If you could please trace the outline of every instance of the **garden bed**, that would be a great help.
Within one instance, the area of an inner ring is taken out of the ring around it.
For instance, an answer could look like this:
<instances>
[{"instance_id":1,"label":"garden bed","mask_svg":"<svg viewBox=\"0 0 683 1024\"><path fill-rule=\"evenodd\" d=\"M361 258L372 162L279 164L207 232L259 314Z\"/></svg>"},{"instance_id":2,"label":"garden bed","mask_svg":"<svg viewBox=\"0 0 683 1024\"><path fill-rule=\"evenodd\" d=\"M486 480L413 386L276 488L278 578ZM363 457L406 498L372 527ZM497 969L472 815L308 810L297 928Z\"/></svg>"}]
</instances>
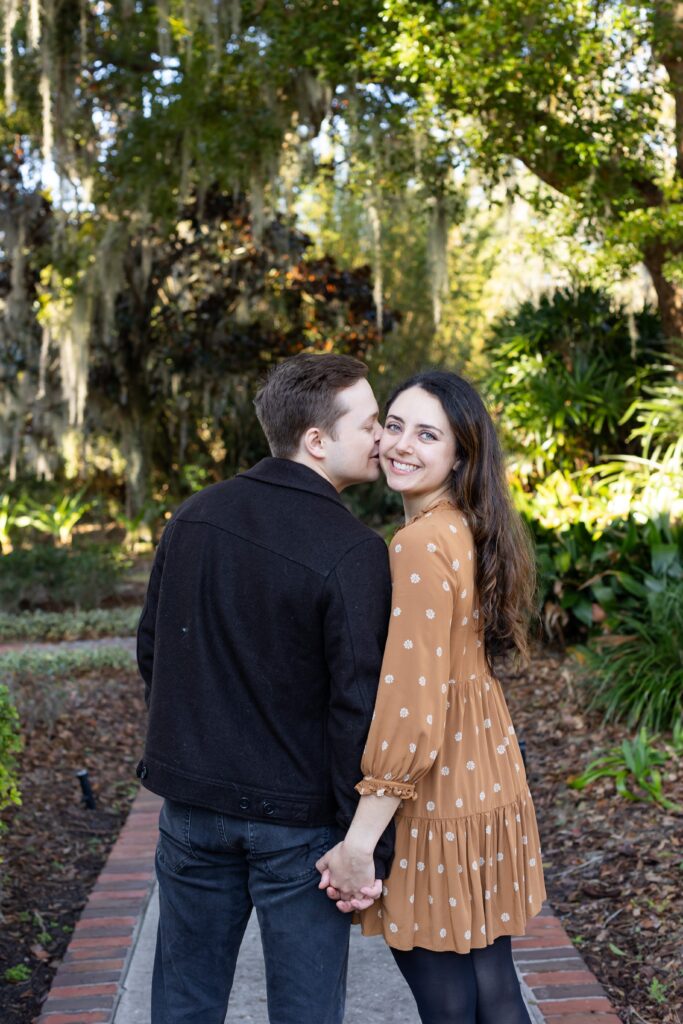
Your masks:
<instances>
[{"instance_id":1,"label":"garden bed","mask_svg":"<svg viewBox=\"0 0 683 1024\"><path fill-rule=\"evenodd\" d=\"M612 780L600 781L579 792L568 787L566 779L581 772L597 753L622 741L624 729L601 726L599 715L582 715L568 660L548 655L534 658L530 669L517 677L504 678L507 699L518 731L526 740L529 782L539 817L548 899L587 963L606 989L625 1024L680 1024L683 1001L683 919L680 909L680 893L683 880L683 819L650 803L632 803L616 795ZM672 760L668 763L663 786L668 798L683 804L683 768Z\"/></svg>"},{"instance_id":2,"label":"garden bed","mask_svg":"<svg viewBox=\"0 0 683 1024\"><path fill-rule=\"evenodd\" d=\"M2 896L0 930L0 1017L2 1024L28 1024L36 1018L80 912L126 817L137 788L135 769L144 738L145 713L142 688L129 655L130 668L99 669L70 682L55 722L36 725L19 757L22 807L4 812L2 818L10 827L0 841ZM95 811L82 807L76 771L86 767L98 800Z\"/></svg>"},{"instance_id":3,"label":"garden bed","mask_svg":"<svg viewBox=\"0 0 683 1024\"><path fill-rule=\"evenodd\" d=\"M598 783L579 793L567 787L567 778L581 771L597 752L617 742L623 733L613 727L604 730L596 717L581 715L566 659L546 654L535 658L530 669L516 678L503 677L514 720L527 745L528 773L540 821L549 900L589 965L609 993L625 1024L681 1024L676 1007L682 1005L681 958L683 927L677 902L683 865L680 819L651 804L631 804L616 796L612 782ZM87 895L126 816L136 786L133 768L142 746L144 727L142 688L133 671L107 669L74 681L52 730L36 727L21 756L22 808L4 815L12 828L0 842L4 888L0 934L0 958L5 968L21 968L16 982L0 979L0 1020L5 1024L29 1024L35 1018ZM87 767L99 797L95 812L81 807L75 770ZM664 785L669 796L683 803L683 772L673 765Z\"/></svg>"}]
</instances>

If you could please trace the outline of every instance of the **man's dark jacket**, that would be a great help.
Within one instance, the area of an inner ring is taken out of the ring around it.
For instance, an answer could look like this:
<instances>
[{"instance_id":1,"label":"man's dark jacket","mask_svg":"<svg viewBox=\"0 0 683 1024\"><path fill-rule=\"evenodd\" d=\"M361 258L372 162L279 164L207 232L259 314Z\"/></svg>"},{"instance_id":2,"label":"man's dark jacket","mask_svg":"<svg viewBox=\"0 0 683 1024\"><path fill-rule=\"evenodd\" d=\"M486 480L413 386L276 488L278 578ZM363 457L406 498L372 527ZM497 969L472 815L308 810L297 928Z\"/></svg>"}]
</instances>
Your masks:
<instances>
[{"instance_id":1,"label":"man's dark jacket","mask_svg":"<svg viewBox=\"0 0 683 1024\"><path fill-rule=\"evenodd\" d=\"M386 544L347 510L332 485L309 468L289 460L268 458L234 479L207 488L184 503L167 525L156 555L138 631L138 662L150 711L146 747L137 772L146 787L165 797L241 817L290 825L317 826L336 821L346 829L356 807L361 756L371 720L389 619L391 588ZM377 877L384 877L394 848L391 828L380 841L375 858Z\"/></svg>"}]
</instances>

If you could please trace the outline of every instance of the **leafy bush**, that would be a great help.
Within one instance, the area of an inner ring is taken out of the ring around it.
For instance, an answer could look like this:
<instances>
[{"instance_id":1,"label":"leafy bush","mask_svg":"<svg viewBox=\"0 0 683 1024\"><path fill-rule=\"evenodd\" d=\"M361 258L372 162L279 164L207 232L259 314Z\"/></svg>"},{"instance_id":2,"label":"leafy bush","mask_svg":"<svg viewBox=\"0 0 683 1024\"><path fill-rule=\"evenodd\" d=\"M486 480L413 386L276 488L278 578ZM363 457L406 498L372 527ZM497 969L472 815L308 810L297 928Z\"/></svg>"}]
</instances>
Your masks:
<instances>
[{"instance_id":1,"label":"leafy bush","mask_svg":"<svg viewBox=\"0 0 683 1024\"><path fill-rule=\"evenodd\" d=\"M135 608L98 609L81 611L53 612L36 611L17 614L0 614L0 642L21 640L32 641L68 641L103 637L128 636L135 632L141 609Z\"/></svg>"},{"instance_id":2,"label":"leafy bush","mask_svg":"<svg viewBox=\"0 0 683 1024\"><path fill-rule=\"evenodd\" d=\"M606 720L625 720L630 726L643 725L651 729L667 729L679 721L683 712L683 580L663 582L656 590L643 587L641 608L636 612L619 612L617 632L607 636L597 637L576 652L581 660L581 674L590 698L590 706L603 710Z\"/></svg>"},{"instance_id":3,"label":"leafy bush","mask_svg":"<svg viewBox=\"0 0 683 1024\"><path fill-rule=\"evenodd\" d=\"M135 663L131 653L117 646L83 649L69 649L54 651L14 651L0 654L0 686L6 687L12 696L24 728L30 731L40 724L50 727L62 711L68 692L68 683L75 678L95 673L104 674L131 670Z\"/></svg>"},{"instance_id":4,"label":"leafy bush","mask_svg":"<svg viewBox=\"0 0 683 1024\"><path fill-rule=\"evenodd\" d=\"M670 523L666 515L641 523L632 517L616 522L596 536L580 521L561 531L547 530L533 520L529 521L536 543L541 611L546 634L564 642L592 633L621 631L620 622L625 614L647 618L647 596L663 589L668 582L683 579L683 524Z\"/></svg>"},{"instance_id":5,"label":"leafy bush","mask_svg":"<svg viewBox=\"0 0 683 1024\"><path fill-rule=\"evenodd\" d=\"M120 575L129 564L117 549L103 546L91 546L73 550L45 545L37 545L30 549L19 549L3 557L0 566L0 611L13 612L24 609L68 607L92 608L113 595Z\"/></svg>"},{"instance_id":6,"label":"leafy bush","mask_svg":"<svg viewBox=\"0 0 683 1024\"><path fill-rule=\"evenodd\" d=\"M21 501L7 492L0 495L0 550L4 556L12 551L12 542L17 530L27 525L27 520L25 514L25 507Z\"/></svg>"},{"instance_id":7,"label":"leafy bush","mask_svg":"<svg viewBox=\"0 0 683 1024\"><path fill-rule=\"evenodd\" d=\"M16 757L22 746L19 730L19 717L16 709L11 701L8 688L0 684L0 811L11 804L20 804L20 795L17 783L16 768Z\"/></svg>"},{"instance_id":8,"label":"leafy bush","mask_svg":"<svg viewBox=\"0 0 683 1024\"><path fill-rule=\"evenodd\" d=\"M658 735L649 735L647 727L642 727L634 739L624 739L622 743L592 761L581 774L569 779L569 785L579 791L601 778L613 778L619 795L631 801L645 800L656 803L668 810L683 811L682 807L669 800L664 794L660 769L665 766L671 756L680 754L683 750L683 739L680 728L674 731L673 748L661 748L657 746Z\"/></svg>"},{"instance_id":9,"label":"leafy bush","mask_svg":"<svg viewBox=\"0 0 683 1024\"><path fill-rule=\"evenodd\" d=\"M24 518L27 525L40 532L48 534L59 541L63 545L70 545L74 527L92 507L92 503L84 500L85 488L81 488L76 494L64 494L56 498L52 504L46 504L28 498L24 499L25 514Z\"/></svg>"},{"instance_id":10,"label":"leafy bush","mask_svg":"<svg viewBox=\"0 0 683 1024\"><path fill-rule=\"evenodd\" d=\"M645 311L636 317L637 343L632 339L628 314L612 305L608 296L587 287L576 291L560 290L541 298L538 306L526 301L513 316L502 319L494 327L485 351L489 367L483 383L493 406L500 411L500 422L509 446L517 456L515 470L521 481L541 479L558 469L567 474L594 464L604 454L627 451L627 431L624 418L647 384L653 384L663 376L663 369L657 365L664 342L657 315Z\"/></svg>"}]
</instances>

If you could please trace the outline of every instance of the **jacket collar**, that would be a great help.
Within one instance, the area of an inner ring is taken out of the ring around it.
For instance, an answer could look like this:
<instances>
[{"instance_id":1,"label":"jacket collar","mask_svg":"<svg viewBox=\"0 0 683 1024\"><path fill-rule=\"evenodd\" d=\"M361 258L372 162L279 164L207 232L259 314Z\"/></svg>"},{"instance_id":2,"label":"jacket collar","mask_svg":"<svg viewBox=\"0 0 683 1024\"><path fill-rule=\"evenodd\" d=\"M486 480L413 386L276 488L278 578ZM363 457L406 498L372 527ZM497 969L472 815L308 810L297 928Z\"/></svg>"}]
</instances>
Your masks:
<instances>
[{"instance_id":1,"label":"jacket collar","mask_svg":"<svg viewBox=\"0 0 683 1024\"><path fill-rule=\"evenodd\" d=\"M239 478L257 481L281 487L286 487L313 493L333 501L347 509L335 488L324 478L307 466L289 459L268 457L263 459L251 468L243 473L239 474Z\"/></svg>"}]
</instances>

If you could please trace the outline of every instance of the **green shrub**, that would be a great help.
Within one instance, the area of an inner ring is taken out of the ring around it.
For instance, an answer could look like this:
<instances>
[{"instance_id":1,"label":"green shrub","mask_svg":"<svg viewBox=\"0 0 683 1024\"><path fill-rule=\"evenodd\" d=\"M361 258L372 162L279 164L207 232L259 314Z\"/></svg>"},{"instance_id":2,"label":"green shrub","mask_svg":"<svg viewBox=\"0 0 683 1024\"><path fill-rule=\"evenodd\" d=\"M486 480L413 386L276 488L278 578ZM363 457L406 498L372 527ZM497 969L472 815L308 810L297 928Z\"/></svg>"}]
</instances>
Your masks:
<instances>
[{"instance_id":1,"label":"green shrub","mask_svg":"<svg viewBox=\"0 0 683 1024\"><path fill-rule=\"evenodd\" d=\"M543 297L537 305L527 301L513 314L495 324L484 352L489 364L483 383L491 404L500 411L500 420L508 447L517 455L516 472L522 481L542 479L558 469L567 474L594 464L601 455L627 451L628 428L624 419L646 386L657 382L666 372L660 364L663 339L660 322L654 313L645 312L636 316L637 343L632 340L629 318L625 311L615 307L606 294L587 288L576 290L559 290Z\"/></svg>"},{"instance_id":2,"label":"green shrub","mask_svg":"<svg viewBox=\"0 0 683 1024\"><path fill-rule=\"evenodd\" d=\"M631 801L645 800L656 803L668 810L683 811L681 807L667 798L664 793L660 768L665 767L671 755L680 753L680 730L674 738L674 750L657 747L658 736L649 734L646 728L642 726L634 740L624 739L620 745L612 748L591 762L581 774L569 779L569 785L579 791L601 778L613 778L619 795Z\"/></svg>"},{"instance_id":3,"label":"green shrub","mask_svg":"<svg viewBox=\"0 0 683 1024\"><path fill-rule=\"evenodd\" d=\"M75 678L91 674L103 675L132 670L135 664L133 654L117 646L83 649L74 648L54 651L11 651L0 654L0 684L8 689L16 706L23 727L30 732L38 725L52 726L63 710L68 694L69 683Z\"/></svg>"},{"instance_id":4,"label":"green shrub","mask_svg":"<svg viewBox=\"0 0 683 1024\"><path fill-rule=\"evenodd\" d=\"M25 497L24 502L26 525L38 531L49 535L64 545L70 545L74 527L92 507L92 503L84 499L85 488L81 488L76 494L62 494L56 497L52 504L47 504Z\"/></svg>"},{"instance_id":5,"label":"green shrub","mask_svg":"<svg viewBox=\"0 0 683 1024\"><path fill-rule=\"evenodd\" d=\"M619 611L618 630L613 634L595 638L576 652L581 660L581 676L589 696L590 706L601 709L607 720L625 720L630 727L640 725L657 730L671 728L680 721L683 710L683 580L661 580L658 589L644 588L641 598L642 604L637 611Z\"/></svg>"},{"instance_id":6,"label":"green shrub","mask_svg":"<svg viewBox=\"0 0 683 1024\"><path fill-rule=\"evenodd\" d=\"M17 984L29 980L31 977L31 969L25 964L20 964L8 968L4 971L3 978L7 983Z\"/></svg>"},{"instance_id":7,"label":"green shrub","mask_svg":"<svg viewBox=\"0 0 683 1024\"><path fill-rule=\"evenodd\" d=\"M126 636L135 633L140 613L140 608L129 608L97 609L79 611L53 612L36 611L17 614L0 614L0 643L20 640L29 641L68 641L103 637Z\"/></svg>"},{"instance_id":8,"label":"green shrub","mask_svg":"<svg viewBox=\"0 0 683 1024\"><path fill-rule=\"evenodd\" d=\"M647 619L647 596L664 588L666 584L683 578L683 524L670 523L666 514L643 523L632 517L616 522L596 536L581 522L559 531L545 529L531 518L529 524L535 539L539 580L539 599L546 635L564 642L584 637L589 633L621 631L620 623L624 614Z\"/></svg>"},{"instance_id":9,"label":"green shrub","mask_svg":"<svg viewBox=\"0 0 683 1024\"><path fill-rule=\"evenodd\" d=\"M22 744L19 732L19 716L10 698L8 687L0 684L0 811L11 804L20 804L20 795L17 783L16 768L16 756L21 749Z\"/></svg>"},{"instance_id":10,"label":"green shrub","mask_svg":"<svg viewBox=\"0 0 683 1024\"><path fill-rule=\"evenodd\" d=\"M59 548L41 544L29 549L18 549L2 557L0 564L0 611L15 612L23 609L68 607L87 608L95 607L115 593L117 583L124 569L130 564L117 549L100 545L75 549Z\"/></svg>"}]
</instances>

